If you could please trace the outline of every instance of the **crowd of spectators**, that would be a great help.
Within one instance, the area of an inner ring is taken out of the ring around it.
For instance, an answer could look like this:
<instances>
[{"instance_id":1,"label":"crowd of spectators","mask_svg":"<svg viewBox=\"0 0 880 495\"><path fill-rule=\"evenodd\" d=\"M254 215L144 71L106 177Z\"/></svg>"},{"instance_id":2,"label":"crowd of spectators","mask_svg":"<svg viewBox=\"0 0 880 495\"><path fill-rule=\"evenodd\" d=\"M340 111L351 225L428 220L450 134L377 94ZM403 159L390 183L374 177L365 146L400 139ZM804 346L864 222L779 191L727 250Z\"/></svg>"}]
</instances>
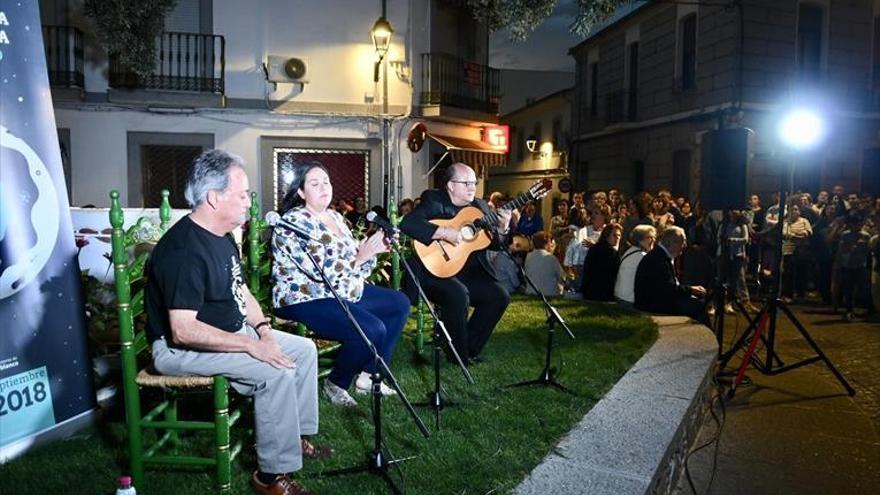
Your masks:
<instances>
[{"instance_id":1,"label":"crowd of spectators","mask_svg":"<svg viewBox=\"0 0 880 495\"><path fill-rule=\"evenodd\" d=\"M847 192L839 185L829 191L820 191L816 196L800 191L789 196L781 215L778 194L771 197L767 208L758 195L753 195L742 209L707 211L696 198L674 197L669 190L641 192L629 198L616 189L575 194L554 201L552 218L546 224L533 203L526 204L517 219L511 251L533 261L524 263L526 273L549 290L545 294L635 304L636 276L640 262L654 247L657 240L672 226L680 227L687 242L679 255L674 256L674 283L683 287L683 293L702 294L698 288L713 289L718 275L728 295L723 311L734 312L733 300L738 300L747 311L757 312L753 299L766 296L776 275L777 258L781 252L781 292L785 303L826 305L849 321L859 318L876 319L880 304L880 198ZM509 275L510 290L527 292L521 280L516 284L518 269L505 257L496 257L497 269ZM493 193L491 203L497 206L505 203L503 194ZM550 283L559 272L559 288ZM710 313L716 309L709 304L705 309ZM783 221L780 240L779 218Z\"/></svg>"},{"instance_id":2,"label":"crowd of spectators","mask_svg":"<svg viewBox=\"0 0 880 495\"><path fill-rule=\"evenodd\" d=\"M683 293L698 294L702 288L713 289L718 274L729 294L725 307L716 309L734 312L733 301L738 300L747 311L758 311L753 299L766 296L776 274L777 258L781 251L781 283L783 300L788 303L826 305L849 321L860 317L876 319L880 304L880 198L845 191L840 185L829 191L820 191L815 198L807 192L796 192L787 198L780 238L780 210L778 194L771 197L767 208L759 195L752 195L742 210L705 210L698 199L675 197L667 189L628 196L613 188L607 191L576 192L569 198L554 199L551 218L546 222L533 201L514 212L508 255L490 256L501 282L511 292L534 293L521 276L520 265L543 294L636 305L636 278L641 261L658 245L658 241L670 227L681 227L685 241L679 256L666 252L673 260L675 282ZM336 200L333 205L354 226L362 223L367 210L363 197L352 201ZM504 194L494 191L487 200L496 209L507 202ZM417 203L406 198L398 204L398 215L406 215ZM705 306L709 314L717 308ZM385 213L378 205L372 209Z\"/></svg>"}]
</instances>

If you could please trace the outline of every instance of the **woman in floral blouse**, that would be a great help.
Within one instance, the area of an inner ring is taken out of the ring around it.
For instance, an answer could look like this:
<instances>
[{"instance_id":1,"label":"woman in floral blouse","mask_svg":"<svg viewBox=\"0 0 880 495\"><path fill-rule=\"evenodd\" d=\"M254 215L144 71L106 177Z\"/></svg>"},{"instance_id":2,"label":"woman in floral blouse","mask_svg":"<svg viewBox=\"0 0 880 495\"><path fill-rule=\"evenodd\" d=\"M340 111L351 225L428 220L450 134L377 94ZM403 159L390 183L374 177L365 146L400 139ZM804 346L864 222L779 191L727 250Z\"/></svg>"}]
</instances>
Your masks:
<instances>
[{"instance_id":1,"label":"woman in floral blouse","mask_svg":"<svg viewBox=\"0 0 880 495\"><path fill-rule=\"evenodd\" d=\"M294 169L294 177L280 209L283 220L310 234L308 248L338 293L348 304L349 309L386 363L390 363L393 350L400 336L409 312L409 299L400 292L364 283L376 265L376 255L389 250L382 231L377 232L360 242L355 240L341 215L328 207L333 197L333 190L327 170L317 161ZM369 374L377 370L366 345L351 324L305 253L299 239L286 229L274 229L272 240L275 314L282 318L303 323L321 338L340 341L342 345L330 374L323 387L325 395L334 404L350 407L358 405L347 391L356 375L361 372L355 382L355 391L368 394L371 384ZM385 396L396 393L383 383L380 388Z\"/></svg>"}]
</instances>

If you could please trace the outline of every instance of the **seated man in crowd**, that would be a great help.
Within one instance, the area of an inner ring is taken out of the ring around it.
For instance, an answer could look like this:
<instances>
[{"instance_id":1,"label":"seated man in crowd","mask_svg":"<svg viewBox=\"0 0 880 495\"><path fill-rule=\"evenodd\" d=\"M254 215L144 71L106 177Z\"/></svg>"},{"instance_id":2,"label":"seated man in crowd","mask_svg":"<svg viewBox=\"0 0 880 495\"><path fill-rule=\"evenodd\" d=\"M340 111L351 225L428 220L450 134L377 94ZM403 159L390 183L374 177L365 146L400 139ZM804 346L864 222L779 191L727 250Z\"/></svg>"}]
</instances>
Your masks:
<instances>
[{"instance_id":1,"label":"seated man in crowd","mask_svg":"<svg viewBox=\"0 0 880 495\"><path fill-rule=\"evenodd\" d=\"M562 295L564 287L563 282L565 274L558 260L551 252L553 248L553 241L545 230L534 234L532 239L534 248L526 257L524 267L526 274L542 294L549 297ZM534 296L535 292L530 285L526 285L525 292Z\"/></svg>"},{"instance_id":2,"label":"seated man in crowd","mask_svg":"<svg viewBox=\"0 0 880 495\"><path fill-rule=\"evenodd\" d=\"M654 313L688 316L708 326L709 322L703 299L707 294L703 286L690 286L681 284L675 274L674 261L681 253L686 245L686 237L683 228L670 225L661 233L656 247L643 257L636 271L634 291L636 309Z\"/></svg>"},{"instance_id":3,"label":"seated man in crowd","mask_svg":"<svg viewBox=\"0 0 880 495\"><path fill-rule=\"evenodd\" d=\"M317 354L315 344L309 339L274 330L242 279L239 251L231 232L245 221L251 203L247 176L240 158L219 150L208 150L196 159L184 194L193 211L178 221L162 238L153 251L145 271L149 282L146 289L145 306L148 317L146 332L152 347L154 366L160 373L178 375L224 375L239 393L253 397L258 471L251 476L251 485L259 494L308 494L288 474L301 469L303 456L314 458L329 455L331 449L316 447L300 436L312 435L318 432L317 376Z\"/></svg>"},{"instance_id":4,"label":"seated man in crowd","mask_svg":"<svg viewBox=\"0 0 880 495\"><path fill-rule=\"evenodd\" d=\"M544 229L544 223L543 218L537 211L534 202L530 201L522 208L522 214L518 221L516 230L519 234L529 237Z\"/></svg>"},{"instance_id":5,"label":"seated man in crowd","mask_svg":"<svg viewBox=\"0 0 880 495\"><path fill-rule=\"evenodd\" d=\"M635 300L634 290L635 278L637 269L644 257L653 249L656 238L656 229L650 225L637 225L633 230L631 234L631 239L632 245L622 256L620 262L614 290L615 298L629 305L634 304Z\"/></svg>"}]
</instances>

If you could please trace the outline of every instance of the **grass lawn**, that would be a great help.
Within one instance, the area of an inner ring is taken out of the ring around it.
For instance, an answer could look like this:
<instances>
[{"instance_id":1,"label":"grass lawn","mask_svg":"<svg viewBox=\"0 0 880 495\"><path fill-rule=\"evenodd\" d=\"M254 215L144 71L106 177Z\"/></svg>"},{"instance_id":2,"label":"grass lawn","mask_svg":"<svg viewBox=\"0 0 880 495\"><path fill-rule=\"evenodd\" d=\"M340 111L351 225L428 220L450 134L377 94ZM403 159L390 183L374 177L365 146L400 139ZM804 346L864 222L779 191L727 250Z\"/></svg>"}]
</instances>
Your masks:
<instances>
[{"instance_id":1,"label":"grass lawn","mask_svg":"<svg viewBox=\"0 0 880 495\"><path fill-rule=\"evenodd\" d=\"M561 300L554 302L577 337L572 341L558 328L553 365L561 369L557 380L579 394L575 397L547 387L503 388L506 384L537 378L543 366L546 334L542 302L516 296L484 352L487 361L471 368L476 385L468 385L458 368L444 362L442 370L444 386L451 400L467 404L441 411L442 430L435 432L433 410L422 408L418 411L433 435L423 438L398 398L393 397L383 400L385 444L398 457L417 456L392 472L399 485L412 494L478 494L510 492L618 380L656 339L657 329L649 319L624 312L613 305L588 305L581 301ZM101 423L69 439L36 450L0 467L0 494L113 494L116 476L127 471L123 425L116 420ZM359 464L371 449L373 432L368 397L359 397L361 407L352 411L337 408L320 399L321 431L314 442L333 446L338 454L323 462L309 461L297 476L308 488L327 494L371 494L388 492L380 478L369 473L321 479L321 471ZM411 401L421 401L434 385L431 363L415 358L408 339L399 344L392 367ZM146 485L138 488L139 495L211 493L213 487L210 475L199 472L148 470ZM254 448L247 446L234 463L233 493L250 493L248 478L255 465Z\"/></svg>"}]
</instances>

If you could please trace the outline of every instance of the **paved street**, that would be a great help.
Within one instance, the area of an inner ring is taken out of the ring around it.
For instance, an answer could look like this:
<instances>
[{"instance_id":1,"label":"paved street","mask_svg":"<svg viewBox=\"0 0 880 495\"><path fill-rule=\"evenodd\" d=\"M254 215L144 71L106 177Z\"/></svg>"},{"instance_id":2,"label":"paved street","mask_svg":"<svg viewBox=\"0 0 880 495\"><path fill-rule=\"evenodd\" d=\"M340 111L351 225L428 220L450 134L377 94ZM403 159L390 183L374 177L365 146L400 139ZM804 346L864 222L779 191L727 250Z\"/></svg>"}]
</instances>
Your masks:
<instances>
[{"instance_id":1,"label":"paved street","mask_svg":"<svg viewBox=\"0 0 880 495\"><path fill-rule=\"evenodd\" d=\"M726 401L726 416L721 431L714 477L710 487L709 482L713 469L714 444L692 455L689 464L697 493L730 494L754 493L845 494L876 493L880 488L880 330L880 324L860 320L850 323L820 307L793 306L796 315L806 327L809 333L856 390L856 397L849 397L822 361L775 376L765 376L752 369L747 372L754 384L740 387L732 400ZM786 319L780 315L776 349L785 363L793 363L801 357L813 355L809 345ZM700 445L716 436L719 429L710 417L706 420L696 445ZM727 318L726 341L747 326L744 319ZM683 478L676 493L685 494L693 493ZM735 356L730 365L738 365L741 359Z\"/></svg>"}]
</instances>

